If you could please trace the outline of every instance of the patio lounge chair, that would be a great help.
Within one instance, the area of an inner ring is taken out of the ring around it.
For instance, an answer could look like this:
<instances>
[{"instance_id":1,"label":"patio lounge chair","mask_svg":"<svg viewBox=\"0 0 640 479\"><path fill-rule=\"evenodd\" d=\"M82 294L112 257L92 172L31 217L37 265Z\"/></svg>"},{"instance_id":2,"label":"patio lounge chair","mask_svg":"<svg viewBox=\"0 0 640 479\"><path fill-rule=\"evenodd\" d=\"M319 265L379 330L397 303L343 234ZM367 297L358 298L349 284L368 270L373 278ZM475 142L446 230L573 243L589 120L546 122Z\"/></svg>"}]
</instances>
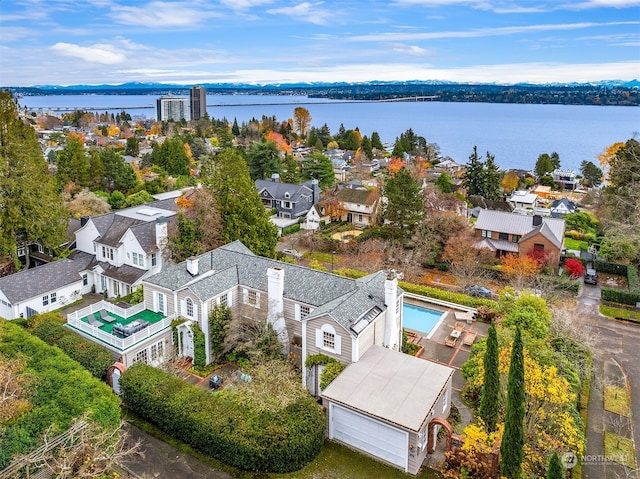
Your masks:
<instances>
[{"instance_id":1,"label":"patio lounge chair","mask_svg":"<svg viewBox=\"0 0 640 479\"><path fill-rule=\"evenodd\" d=\"M452 348L456 345L458 338L457 336L449 335L445 340L445 345Z\"/></svg>"},{"instance_id":2,"label":"patio lounge chair","mask_svg":"<svg viewBox=\"0 0 640 479\"><path fill-rule=\"evenodd\" d=\"M100 319L108 323L114 322L116 318L112 316L108 315L107 311L105 310L100 310Z\"/></svg>"},{"instance_id":3,"label":"patio lounge chair","mask_svg":"<svg viewBox=\"0 0 640 479\"><path fill-rule=\"evenodd\" d=\"M98 319L100 319L99 315L96 313L92 314L94 315L89 315L87 319L88 319L88 323L93 326L96 327L100 328L104 324Z\"/></svg>"},{"instance_id":4,"label":"patio lounge chair","mask_svg":"<svg viewBox=\"0 0 640 479\"><path fill-rule=\"evenodd\" d=\"M469 324L473 322L474 318L474 314L473 313L468 311L462 312L458 311L454 313L455 317L456 320L461 321L465 321Z\"/></svg>"},{"instance_id":5,"label":"patio lounge chair","mask_svg":"<svg viewBox=\"0 0 640 479\"><path fill-rule=\"evenodd\" d=\"M472 346L475 341L477 337L477 332L467 332L464 337L463 344L468 346Z\"/></svg>"},{"instance_id":6,"label":"patio lounge chair","mask_svg":"<svg viewBox=\"0 0 640 479\"><path fill-rule=\"evenodd\" d=\"M465 325L461 323L456 323L454 326L454 331L459 331L460 333L464 331L465 329ZM458 335L459 337L459 334Z\"/></svg>"}]
</instances>

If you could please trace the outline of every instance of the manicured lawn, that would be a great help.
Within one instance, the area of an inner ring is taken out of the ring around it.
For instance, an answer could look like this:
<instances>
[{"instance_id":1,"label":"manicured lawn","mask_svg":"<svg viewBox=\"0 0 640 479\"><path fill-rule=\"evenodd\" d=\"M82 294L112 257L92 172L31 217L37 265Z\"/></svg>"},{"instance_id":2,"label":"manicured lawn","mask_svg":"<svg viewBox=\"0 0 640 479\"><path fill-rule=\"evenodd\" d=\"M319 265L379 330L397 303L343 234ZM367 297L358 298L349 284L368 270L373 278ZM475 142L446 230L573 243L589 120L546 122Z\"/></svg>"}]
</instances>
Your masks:
<instances>
[{"instance_id":1,"label":"manicured lawn","mask_svg":"<svg viewBox=\"0 0 640 479\"><path fill-rule=\"evenodd\" d=\"M605 410L613 412L626 417L631 417L630 404L629 396L627 390L621 387L610 385L605 385L604 404Z\"/></svg>"},{"instance_id":2,"label":"manicured lawn","mask_svg":"<svg viewBox=\"0 0 640 479\"><path fill-rule=\"evenodd\" d=\"M568 249L574 250L585 251L588 249L589 245L587 242L579 240L575 240L575 239L569 237L565 237L564 239L565 247Z\"/></svg>"},{"instance_id":3,"label":"manicured lawn","mask_svg":"<svg viewBox=\"0 0 640 479\"><path fill-rule=\"evenodd\" d=\"M632 311L627 309L621 308L612 307L612 306L601 305L599 308L600 313L608 317L614 318L618 318L636 322L640 322L640 312L636 311Z\"/></svg>"},{"instance_id":4,"label":"manicured lawn","mask_svg":"<svg viewBox=\"0 0 640 479\"><path fill-rule=\"evenodd\" d=\"M267 479L271 478L286 479L406 479L414 477L421 479L440 479L444 477L436 471L427 469L417 476L412 476L392 467L379 462L364 455L355 452L348 448L326 440L322 451L315 460L299 471L285 474L256 473L239 470L201 453L188 445L171 437L153 425L126 411L126 420L140 429L175 447L182 452L190 455L209 465L214 469L225 472L238 479Z\"/></svg>"},{"instance_id":5,"label":"manicured lawn","mask_svg":"<svg viewBox=\"0 0 640 479\"><path fill-rule=\"evenodd\" d=\"M605 431L604 436L604 455L611 460L624 465L632 470L636 470L636 453L633 440L625 437L620 436L610 432Z\"/></svg>"}]
</instances>

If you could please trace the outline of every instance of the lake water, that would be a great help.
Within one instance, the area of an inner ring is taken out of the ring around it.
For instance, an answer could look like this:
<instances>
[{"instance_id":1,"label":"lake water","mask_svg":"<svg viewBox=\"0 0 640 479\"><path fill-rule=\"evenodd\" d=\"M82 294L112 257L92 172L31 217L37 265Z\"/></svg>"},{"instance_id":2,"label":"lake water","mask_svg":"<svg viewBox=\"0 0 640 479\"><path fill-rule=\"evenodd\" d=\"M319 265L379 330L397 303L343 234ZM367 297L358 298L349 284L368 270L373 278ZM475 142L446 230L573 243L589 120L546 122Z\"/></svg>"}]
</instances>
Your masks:
<instances>
[{"instance_id":1,"label":"lake water","mask_svg":"<svg viewBox=\"0 0 640 479\"><path fill-rule=\"evenodd\" d=\"M449 156L459 163L466 163L475 145L482 156L488 151L495 156L496 162L503 168L533 169L538 156L542 153L558 152L563 167L578 170L582 160L597 162L597 155L613 143L630 139L640 131L640 108L611 106L537 105L480 103L426 102L349 102L307 98L302 96L241 95L207 95L208 113L213 118L237 119L239 123L264 116L275 116L281 121L291 118L296 107L303 106L309 110L312 119L311 125L319 128L326 123L333 134L337 133L341 122L347 130L358 127L362 134L370 136L373 131L377 131L383 142L393 143L398 136L409 128L429 142L437 144L443 156ZM22 107L35 108L65 108L98 108L102 111L118 111L123 108L133 116L155 117L155 95L54 95L50 96L25 96L18 101Z\"/></svg>"}]
</instances>

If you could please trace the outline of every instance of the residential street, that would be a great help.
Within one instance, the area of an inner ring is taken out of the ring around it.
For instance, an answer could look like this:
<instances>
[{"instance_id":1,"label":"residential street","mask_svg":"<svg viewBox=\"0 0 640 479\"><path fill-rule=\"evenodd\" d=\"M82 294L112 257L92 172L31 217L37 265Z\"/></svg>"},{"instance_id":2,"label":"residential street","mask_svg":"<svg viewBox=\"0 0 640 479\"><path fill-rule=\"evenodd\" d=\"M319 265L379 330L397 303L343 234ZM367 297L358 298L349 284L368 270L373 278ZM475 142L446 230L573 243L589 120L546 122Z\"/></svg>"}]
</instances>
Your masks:
<instances>
[{"instance_id":1,"label":"residential street","mask_svg":"<svg viewBox=\"0 0 640 479\"><path fill-rule=\"evenodd\" d=\"M587 436L587 445L583 469L583 477L593 479L638 478L638 470L628 474L624 467L604 457L603 430L616 430L612 422L615 415L603 410L603 386L605 379L630 388L632 417L632 434L637 448L640 443L640 427L637 422L640 417L640 371L637 366L640 359L640 326L610 319L600 315L598 311L600 292L600 287L587 285L582 287L578 300L578 309L584 319L584 327L591 330L597 346L594 352L594 380L592 384L589 408L589 418Z\"/></svg>"}]
</instances>

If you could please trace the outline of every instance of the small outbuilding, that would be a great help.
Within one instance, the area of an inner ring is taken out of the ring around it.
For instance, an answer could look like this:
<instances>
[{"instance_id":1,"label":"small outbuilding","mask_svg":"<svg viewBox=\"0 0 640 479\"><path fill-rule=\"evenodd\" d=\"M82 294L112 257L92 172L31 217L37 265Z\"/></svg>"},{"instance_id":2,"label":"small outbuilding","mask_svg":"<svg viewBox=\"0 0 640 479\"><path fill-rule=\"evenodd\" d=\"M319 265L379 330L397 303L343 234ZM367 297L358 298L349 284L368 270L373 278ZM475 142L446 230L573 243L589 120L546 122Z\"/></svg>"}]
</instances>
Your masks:
<instances>
[{"instance_id":1,"label":"small outbuilding","mask_svg":"<svg viewBox=\"0 0 640 479\"><path fill-rule=\"evenodd\" d=\"M372 346L357 362L349 365L322 393L323 404L328 410L328 431L329 439L335 440L411 474L417 474L427 454L428 436L433 435L432 444L439 429L433 419L446 419L450 413L453 369L435 362L418 358L379 346Z\"/></svg>"}]
</instances>

